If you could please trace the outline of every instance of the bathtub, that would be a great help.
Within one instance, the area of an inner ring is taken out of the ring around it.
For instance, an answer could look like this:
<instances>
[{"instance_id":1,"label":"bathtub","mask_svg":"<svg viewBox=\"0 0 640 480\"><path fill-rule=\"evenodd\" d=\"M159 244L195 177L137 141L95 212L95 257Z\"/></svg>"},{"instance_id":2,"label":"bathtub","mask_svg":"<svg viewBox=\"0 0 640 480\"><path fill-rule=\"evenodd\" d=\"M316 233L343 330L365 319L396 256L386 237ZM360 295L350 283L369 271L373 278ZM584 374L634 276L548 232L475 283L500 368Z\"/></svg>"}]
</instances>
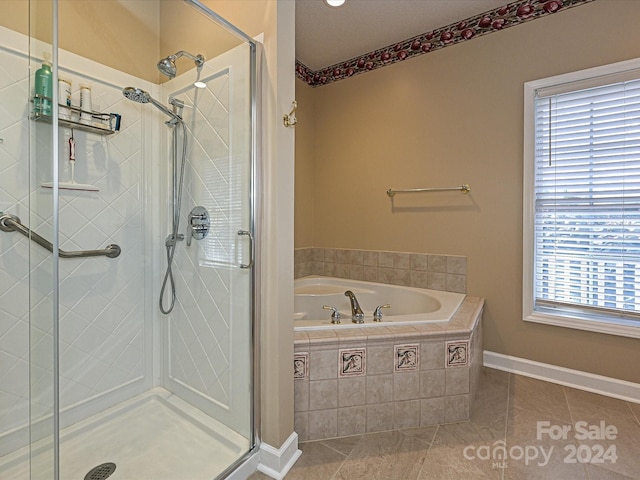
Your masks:
<instances>
[{"instance_id":1,"label":"bathtub","mask_svg":"<svg viewBox=\"0 0 640 480\"><path fill-rule=\"evenodd\" d=\"M353 280L318 276L310 276L296 279L294 283L294 331L304 331L353 327L362 328L388 325L409 325L419 323L447 323L458 309L466 295L464 294ZM353 291L365 315L364 324L352 324L350 301L343 293L347 290ZM324 305L337 308L341 315L341 324L331 324L331 311L322 309ZM382 309L383 322L373 322L373 312L376 306L390 304L390 308Z\"/></svg>"}]
</instances>

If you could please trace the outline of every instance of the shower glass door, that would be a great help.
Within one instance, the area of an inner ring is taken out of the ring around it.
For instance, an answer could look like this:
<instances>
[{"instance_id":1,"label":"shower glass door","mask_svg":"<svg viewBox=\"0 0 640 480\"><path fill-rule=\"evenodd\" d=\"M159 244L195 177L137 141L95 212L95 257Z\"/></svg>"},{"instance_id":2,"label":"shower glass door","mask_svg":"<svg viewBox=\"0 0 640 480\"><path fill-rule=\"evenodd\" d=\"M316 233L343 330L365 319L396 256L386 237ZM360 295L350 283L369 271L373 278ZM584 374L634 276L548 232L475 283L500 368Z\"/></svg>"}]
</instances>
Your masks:
<instances>
[{"instance_id":1,"label":"shower glass door","mask_svg":"<svg viewBox=\"0 0 640 480\"><path fill-rule=\"evenodd\" d=\"M182 116L187 127L187 156L180 216L185 239L178 244L173 265L177 296L175 308L165 319L163 353L163 385L179 399L203 412L218 425L207 422L203 424L216 431L217 449L209 458L221 467L231 464L254 446L253 429L253 278L254 262L253 213L252 123L255 63L255 45L247 43L228 31L220 30L210 45L227 45L226 49L210 50L201 69L190 66L162 84L161 98L171 104L183 105ZM198 239L200 206L207 212L209 227L207 235ZM182 37L178 36L161 56L178 50ZM185 16L179 16L187 21L183 27L190 28L203 18ZM166 217L166 232L170 230L170 218ZM206 42L197 47L207 50Z\"/></svg>"},{"instance_id":2,"label":"shower glass door","mask_svg":"<svg viewBox=\"0 0 640 480\"><path fill-rule=\"evenodd\" d=\"M33 0L15 3L0 18L0 216L8 213L63 252L101 251L115 243L121 254L62 258L0 222L0 394L0 477L15 480L103 479L206 480L223 477L254 450L254 293L256 244L254 239L255 43L195 0L85 0L81 1ZM166 266L165 241L171 231L174 176L172 134L184 122L187 137L176 140L177 156L186 147L177 245L172 269L176 293L175 309L167 316L157 307ZM43 65L45 51L52 59L52 110L40 115L41 98L35 98L35 72ZM176 76L170 79L157 72L158 60L185 51L205 57L201 66L188 56L176 56ZM207 235L201 233L202 217L194 207L205 208L210 223ZM145 92L134 98L124 96L127 86Z\"/></svg>"},{"instance_id":3,"label":"shower glass door","mask_svg":"<svg viewBox=\"0 0 640 480\"><path fill-rule=\"evenodd\" d=\"M57 257L21 233L20 228L32 229L50 241L55 241L57 214L57 193L51 188L45 195L39 187L39 178L51 178L57 162L54 140L55 123L52 119L52 99L34 99L35 72L42 67L45 55L52 61L55 45L55 3L49 0L16 2L0 17L0 169L0 477L21 480L32 478L56 478L57 431L55 342L56 334ZM36 122L37 113L44 121Z\"/></svg>"},{"instance_id":4,"label":"shower glass door","mask_svg":"<svg viewBox=\"0 0 640 480\"><path fill-rule=\"evenodd\" d=\"M247 415L251 406L252 269L251 204L251 131L250 58L249 45L241 45L208 61L199 73L199 87L193 85L195 72L191 71L163 84L163 96L184 102L183 117L187 126L187 158L181 216L185 224L185 239L176 251L174 271L177 294L176 306L167 319L164 372L168 388L223 423L230 431L225 435L247 448L251 435L251 417ZM191 212L196 207L203 207L209 218L209 231L204 238L196 239L198 220Z\"/></svg>"},{"instance_id":5,"label":"shower glass door","mask_svg":"<svg viewBox=\"0 0 640 480\"><path fill-rule=\"evenodd\" d=\"M29 269L28 282L28 303L29 337L30 447L30 462L31 478L47 478L58 479L59 420L58 411L58 316L58 256L26 238L20 238L27 248ZM29 146L20 160L29 159L28 194L20 206L28 206L28 213L23 223L53 244L52 248L57 247L58 193L56 189L41 189L40 182L45 178L51 181L57 166L56 107L54 92L47 88L50 99L38 98L34 95L40 93L36 78L38 69L43 69L47 61L51 62L51 87L55 84L53 66L57 44L55 28L57 5L52 0L33 1L29 2L30 21L29 42L29 58L30 66L29 87L26 92L30 100L25 103L25 113L23 119L29 132Z\"/></svg>"}]
</instances>

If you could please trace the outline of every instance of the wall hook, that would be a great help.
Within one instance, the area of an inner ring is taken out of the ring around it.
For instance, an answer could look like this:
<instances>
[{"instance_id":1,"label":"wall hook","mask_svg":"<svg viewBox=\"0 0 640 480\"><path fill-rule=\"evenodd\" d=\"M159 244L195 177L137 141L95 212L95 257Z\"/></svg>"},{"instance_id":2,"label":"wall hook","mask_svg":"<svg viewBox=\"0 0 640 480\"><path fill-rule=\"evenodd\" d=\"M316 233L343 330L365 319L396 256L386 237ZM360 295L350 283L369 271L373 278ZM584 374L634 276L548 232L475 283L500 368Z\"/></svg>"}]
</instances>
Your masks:
<instances>
[{"instance_id":1,"label":"wall hook","mask_svg":"<svg viewBox=\"0 0 640 480\"><path fill-rule=\"evenodd\" d=\"M294 100L292 103L292 107L291 111L283 116L283 123L285 127L292 127L296 125L297 123L297 118L295 114L297 107L297 102Z\"/></svg>"}]
</instances>

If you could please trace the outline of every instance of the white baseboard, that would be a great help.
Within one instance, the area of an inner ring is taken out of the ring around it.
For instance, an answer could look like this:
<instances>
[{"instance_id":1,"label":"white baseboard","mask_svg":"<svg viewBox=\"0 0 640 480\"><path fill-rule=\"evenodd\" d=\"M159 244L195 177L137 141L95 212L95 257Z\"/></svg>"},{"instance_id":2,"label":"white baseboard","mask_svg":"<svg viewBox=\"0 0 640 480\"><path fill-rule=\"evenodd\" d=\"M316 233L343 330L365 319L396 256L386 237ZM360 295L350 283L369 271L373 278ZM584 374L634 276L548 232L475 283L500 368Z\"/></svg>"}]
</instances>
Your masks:
<instances>
[{"instance_id":1,"label":"white baseboard","mask_svg":"<svg viewBox=\"0 0 640 480\"><path fill-rule=\"evenodd\" d=\"M263 442L260 447L260 462L258 466L258 470L274 479L279 480L283 479L290 469L295 463L302 453L298 448L298 437L294 431L278 450L277 449Z\"/></svg>"},{"instance_id":2,"label":"white baseboard","mask_svg":"<svg viewBox=\"0 0 640 480\"><path fill-rule=\"evenodd\" d=\"M530 377L578 389L635 403L640 403L640 384L580 371L501 354L489 351L483 351L483 362L484 366Z\"/></svg>"}]
</instances>

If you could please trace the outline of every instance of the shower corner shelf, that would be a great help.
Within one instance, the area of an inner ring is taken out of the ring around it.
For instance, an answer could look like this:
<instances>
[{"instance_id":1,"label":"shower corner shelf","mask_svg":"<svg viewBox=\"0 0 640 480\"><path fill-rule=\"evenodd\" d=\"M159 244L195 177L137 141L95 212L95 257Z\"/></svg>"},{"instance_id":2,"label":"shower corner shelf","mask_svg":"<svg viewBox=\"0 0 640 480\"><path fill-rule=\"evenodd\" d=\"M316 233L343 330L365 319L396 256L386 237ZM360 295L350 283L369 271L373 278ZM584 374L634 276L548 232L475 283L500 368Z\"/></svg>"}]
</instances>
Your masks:
<instances>
[{"instance_id":1,"label":"shower corner shelf","mask_svg":"<svg viewBox=\"0 0 640 480\"><path fill-rule=\"evenodd\" d=\"M87 124L77 121L58 117L58 124L61 126L75 129L81 131L96 133L100 135L110 135L116 133L119 129L119 115L114 113L87 112L75 106L59 105L61 107L68 108L74 112L79 113L90 113L93 118L97 121L109 122L101 126L93 124ZM37 122L52 123L52 116L41 113L33 110L30 119ZM43 97L36 94L31 101L34 102L36 98L43 98L48 99L48 97Z\"/></svg>"}]
</instances>

